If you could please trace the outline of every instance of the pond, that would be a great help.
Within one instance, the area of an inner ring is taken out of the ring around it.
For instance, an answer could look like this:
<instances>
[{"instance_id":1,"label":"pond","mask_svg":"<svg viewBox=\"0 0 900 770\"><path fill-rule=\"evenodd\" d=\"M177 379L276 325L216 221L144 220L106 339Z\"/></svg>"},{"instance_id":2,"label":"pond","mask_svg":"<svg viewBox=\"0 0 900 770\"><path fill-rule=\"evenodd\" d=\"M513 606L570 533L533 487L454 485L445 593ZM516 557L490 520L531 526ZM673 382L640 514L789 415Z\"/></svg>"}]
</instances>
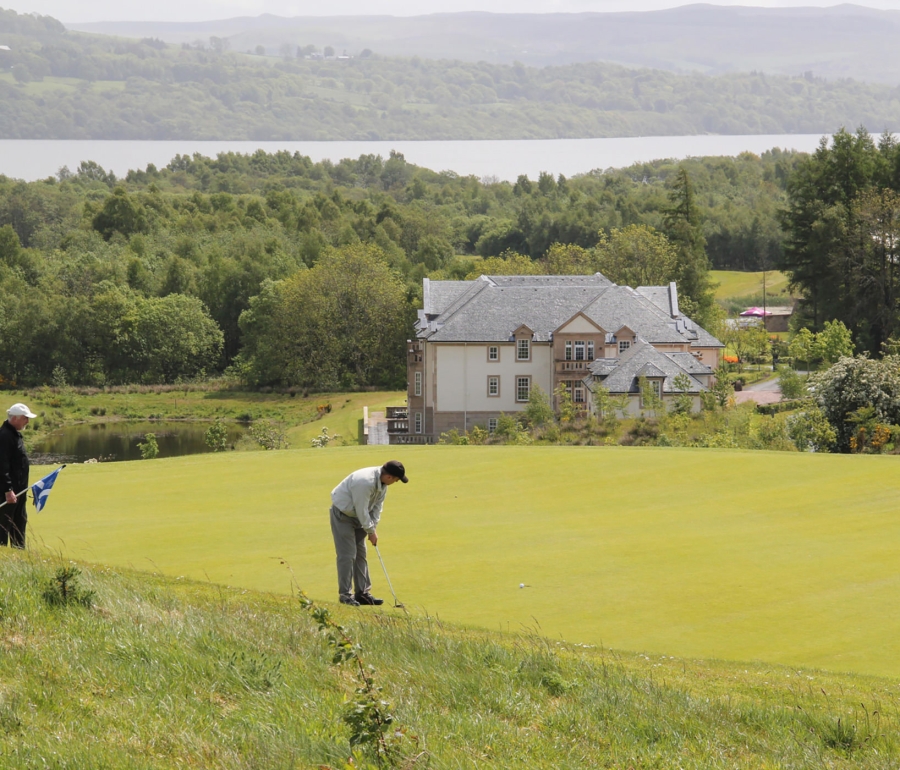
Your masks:
<instances>
[{"instance_id":1,"label":"pond","mask_svg":"<svg viewBox=\"0 0 900 770\"><path fill-rule=\"evenodd\" d=\"M93 459L104 462L142 459L138 443L143 443L146 433L154 433L159 447L159 458L203 453L211 451L205 442L205 434L211 423L198 423L167 421L147 421L143 422L109 422L68 426L45 436L28 453L33 464L70 463L81 463ZM227 443L231 448L247 431L247 426L228 422L227 427Z\"/></svg>"}]
</instances>

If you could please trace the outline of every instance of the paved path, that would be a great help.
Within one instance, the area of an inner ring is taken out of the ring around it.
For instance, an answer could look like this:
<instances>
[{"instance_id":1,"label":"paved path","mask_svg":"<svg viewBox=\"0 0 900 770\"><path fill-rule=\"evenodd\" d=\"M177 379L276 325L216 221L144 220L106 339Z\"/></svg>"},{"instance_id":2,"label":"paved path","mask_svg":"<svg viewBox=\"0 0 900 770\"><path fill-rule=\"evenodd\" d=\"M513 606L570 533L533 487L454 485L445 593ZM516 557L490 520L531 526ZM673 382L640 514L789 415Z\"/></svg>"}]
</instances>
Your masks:
<instances>
[{"instance_id":1,"label":"paved path","mask_svg":"<svg viewBox=\"0 0 900 770\"><path fill-rule=\"evenodd\" d=\"M780 402L782 398L779 383L777 377L772 377L764 381L755 383L747 386L741 391L734 394L734 399L737 404L744 403L748 401L752 401L758 404L770 404Z\"/></svg>"},{"instance_id":2,"label":"paved path","mask_svg":"<svg viewBox=\"0 0 900 770\"><path fill-rule=\"evenodd\" d=\"M369 422L368 445L389 445L388 425L384 412L369 412Z\"/></svg>"}]
</instances>

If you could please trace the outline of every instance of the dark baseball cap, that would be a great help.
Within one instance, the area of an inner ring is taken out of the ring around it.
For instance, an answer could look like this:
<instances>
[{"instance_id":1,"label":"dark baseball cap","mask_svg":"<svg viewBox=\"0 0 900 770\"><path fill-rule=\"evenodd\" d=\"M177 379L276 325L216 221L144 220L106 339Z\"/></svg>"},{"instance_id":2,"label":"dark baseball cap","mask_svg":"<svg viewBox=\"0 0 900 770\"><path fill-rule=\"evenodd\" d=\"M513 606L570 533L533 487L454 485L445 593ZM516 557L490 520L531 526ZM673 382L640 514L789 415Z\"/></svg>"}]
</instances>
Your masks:
<instances>
[{"instance_id":1,"label":"dark baseball cap","mask_svg":"<svg viewBox=\"0 0 900 770\"><path fill-rule=\"evenodd\" d=\"M408 479L405 473L405 469L402 463L395 460L391 460L384 464L382 468L382 473L388 474L397 478L404 483L408 483Z\"/></svg>"}]
</instances>

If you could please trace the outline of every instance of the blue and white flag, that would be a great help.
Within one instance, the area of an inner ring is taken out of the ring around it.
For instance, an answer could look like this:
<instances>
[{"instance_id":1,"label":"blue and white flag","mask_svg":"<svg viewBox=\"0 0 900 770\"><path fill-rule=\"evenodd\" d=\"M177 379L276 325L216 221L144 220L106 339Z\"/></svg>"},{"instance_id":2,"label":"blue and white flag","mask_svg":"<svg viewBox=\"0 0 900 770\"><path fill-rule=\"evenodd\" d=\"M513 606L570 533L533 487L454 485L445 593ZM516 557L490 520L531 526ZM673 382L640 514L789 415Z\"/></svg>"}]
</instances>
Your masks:
<instances>
[{"instance_id":1,"label":"blue and white flag","mask_svg":"<svg viewBox=\"0 0 900 770\"><path fill-rule=\"evenodd\" d=\"M33 484L31 488L36 512L42 511L46 503L46 501L59 473L66 465L62 466Z\"/></svg>"}]
</instances>

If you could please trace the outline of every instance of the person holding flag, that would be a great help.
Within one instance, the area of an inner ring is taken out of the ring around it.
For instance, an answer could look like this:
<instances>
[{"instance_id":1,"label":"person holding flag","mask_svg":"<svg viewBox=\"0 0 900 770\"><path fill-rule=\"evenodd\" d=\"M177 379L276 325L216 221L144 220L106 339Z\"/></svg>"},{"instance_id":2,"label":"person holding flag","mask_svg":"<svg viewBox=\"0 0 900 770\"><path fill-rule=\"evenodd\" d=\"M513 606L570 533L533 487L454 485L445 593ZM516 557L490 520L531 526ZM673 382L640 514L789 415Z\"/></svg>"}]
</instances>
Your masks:
<instances>
[{"instance_id":1,"label":"person holding flag","mask_svg":"<svg viewBox=\"0 0 900 770\"><path fill-rule=\"evenodd\" d=\"M0 426L0 493L5 497L0 508L0 546L9 545L14 548L24 549L27 520L26 506L29 475L29 461L21 432L35 415L24 403L16 403L7 410L8 419Z\"/></svg>"}]
</instances>

